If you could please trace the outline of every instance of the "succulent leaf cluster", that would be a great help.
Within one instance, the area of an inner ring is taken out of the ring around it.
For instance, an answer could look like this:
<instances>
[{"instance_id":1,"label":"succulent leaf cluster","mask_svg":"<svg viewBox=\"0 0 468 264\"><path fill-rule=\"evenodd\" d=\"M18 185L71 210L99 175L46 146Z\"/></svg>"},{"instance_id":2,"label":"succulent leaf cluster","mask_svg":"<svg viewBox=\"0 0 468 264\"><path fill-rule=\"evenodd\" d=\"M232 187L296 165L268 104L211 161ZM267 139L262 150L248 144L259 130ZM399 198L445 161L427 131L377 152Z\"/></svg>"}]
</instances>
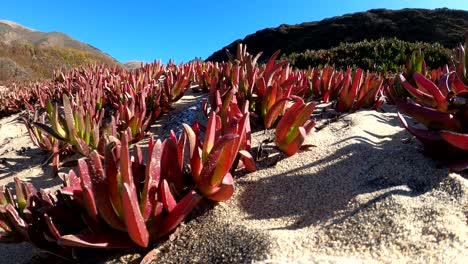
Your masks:
<instances>
[{"instance_id":1,"label":"succulent leaf cluster","mask_svg":"<svg viewBox=\"0 0 468 264\"><path fill-rule=\"evenodd\" d=\"M456 58L451 67L429 72L424 69L424 60L417 54L413 54L413 58L418 58L411 61L407 66L407 72L397 75L397 80L400 86L400 91L404 89L405 93L397 92L398 88L391 92L392 98L400 111L418 121L423 127L410 125L402 113L397 113L402 124L409 132L423 143L426 150L439 158L453 170L458 171L468 169L468 88L464 82L466 77L466 55L464 51L467 44L464 46L460 45L455 51L454 57Z\"/></svg>"},{"instance_id":2,"label":"succulent leaf cluster","mask_svg":"<svg viewBox=\"0 0 468 264\"><path fill-rule=\"evenodd\" d=\"M42 250L70 259L74 249L86 247L103 248L146 247L171 233L202 202L208 200L219 202L228 200L234 193L234 172L242 169L246 172L256 171L256 164L251 152L251 127L274 129L276 146L288 156L293 155L301 149L308 133L312 131L316 121L311 117L318 102L334 102L333 107L339 112L355 111L361 108L378 108L384 99L383 95L386 85L382 75L357 69L337 70L330 66L306 70L293 70L287 61L277 61L279 50L264 65L257 62L261 54L250 55L245 46L240 45L235 56L229 53L230 61L218 63L196 61L179 65L170 62L166 65L157 62L144 65L135 71L127 71L116 67L102 66L90 66L68 71L57 70L52 81L23 88L30 95L21 97L31 116L22 117L35 145L52 153L55 172L59 171L60 155L71 152L80 154L81 158L77 160L77 169L58 174L63 180L62 189L54 193L44 190L37 191L30 183L15 180L16 195L7 187L0 188L0 228L4 231L0 237L1 242L29 241ZM201 102L208 121L184 124L182 134L176 135L172 130L165 140L154 140L148 129L161 114L170 112L172 107L190 88L208 93L207 99ZM137 145L145 137L149 138L147 149Z\"/></svg>"}]
</instances>

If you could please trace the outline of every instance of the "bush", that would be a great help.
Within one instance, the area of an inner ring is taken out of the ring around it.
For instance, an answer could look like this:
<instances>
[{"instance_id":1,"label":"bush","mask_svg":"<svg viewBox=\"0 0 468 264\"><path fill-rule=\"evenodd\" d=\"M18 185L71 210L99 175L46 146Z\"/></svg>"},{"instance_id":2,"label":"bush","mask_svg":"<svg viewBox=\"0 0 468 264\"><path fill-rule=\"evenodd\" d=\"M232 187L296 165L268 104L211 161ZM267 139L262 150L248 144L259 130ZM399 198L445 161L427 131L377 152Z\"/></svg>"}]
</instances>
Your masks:
<instances>
[{"instance_id":1,"label":"bush","mask_svg":"<svg viewBox=\"0 0 468 264\"><path fill-rule=\"evenodd\" d=\"M397 38L389 39L382 38L378 40L364 41L353 43L342 43L338 46L327 50L310 50L300 53L293 53L282 58L290 60L292 66L302 69L328 64L337 68L358 67L366 70L383 72L396 72L401 71L402 67L405 63L407 57L414 51L420 49L424 52L426 64L430 68L436 68L441 67L448 62L451 54L450 50L437 43L433 44L419 42L413 43L395 39Z\"/></svg>"}]
</instances>

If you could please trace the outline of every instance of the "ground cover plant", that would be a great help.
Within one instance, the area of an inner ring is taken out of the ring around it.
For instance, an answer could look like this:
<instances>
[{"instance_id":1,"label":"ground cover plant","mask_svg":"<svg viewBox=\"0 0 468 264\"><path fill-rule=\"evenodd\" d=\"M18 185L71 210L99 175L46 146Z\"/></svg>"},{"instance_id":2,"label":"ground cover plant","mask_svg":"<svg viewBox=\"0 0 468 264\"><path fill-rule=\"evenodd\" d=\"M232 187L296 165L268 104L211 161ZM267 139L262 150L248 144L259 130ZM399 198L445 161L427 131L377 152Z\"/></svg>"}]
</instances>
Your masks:
<instances>
[{"instance_id":1,"label":"ground cover plant","mask_svg":"<svg viewBox=\"0 0 468 264\"><path fill-rule=\"evenodd\" d=\"M337 46L329 49L309 50L299 53L293 53L282 57L291 61L292 66L302 69L306 69L310 67L316 67L322 65L332 65L337 68L356 67L366 70L376 71L382 73L392 72L395 73L401 71L402 67L405 63L407 55L415 51L421 50L424 52L427 65L431 68L438 68L444 66L450 60L451 54L450 50L437 43L433 44L420 42L410 42L404 41L394 38L391 39L385 38L374 40L367 40L351 43L341 43Z\"/></svg>"},{"instance_id":2,"label":"ground cover plant","mask_svg":"<svg viewBox=\"0 0 468 264\"><path fill-rule=\"evenodd\" d=\"M34 144L50 153L56 173L60 170L60 156L72 153L78 154L77 168L58 175L63 179L62 189L54 193L46 190L36 190L32 184L15 179L16 192L7 187L0 188L0 242L16 242L27 241L42 250L73 261L74 252L82 248L145 248L168 236L198 206L208 201L219 202L229 199L234 194L235 182L232 174L256 171L256 165L252 154L251 135L252 129L274 129L274 144L289 157L302 150L305 137L314 127L313 111L318 104L329 103L337 115L364 109L377 109L384 102L384 94L390 96L400 109L434 130L429 132L416 130L406 125L407 129L423 141L438 136L437 140L446 142L459 149L466 150L466 89L460 77L448 67L435 71L424 71L424 61L416 54L410 61L404 74L398 76L396 85L381 74L357 69L338 70L330 66L305 70L292 69L288 61L277 61L279 51L272 55L265 65L257 63L260 54L252 55L240 44L235 55L229 54L230 61L218 63L196 61L179 65L154 62L134 71L107 66L87 66L68 71L60 70L55 72L53 80L38 84L25 84L16 105L18 111L23 107L28 108L28 114L22 117ZM157 135L164 140L155 140L148 130L162 113L170 113L173 104L183 97L188 88L208 93L207 99L200 104L207 117L207 123L184 124L181 134ZM452 68L466 74L466 47L460 47ZM149 140L146 152L138 145L144 137ZM12 90L8 90L4 97L13 96ZM428 77L439 81L439 86L434 84Z\"/></svg>"},{"instance_id":3,"label":"ground cover plant","mask_svg":"<svg viewBox=\"0 0 468 264\"><path fill-rule=\"evenodd\" d=\"M418 121L424 128L410 125L402 114L397 114L403 126L414 136L421 141L427 151L441 160L453 170L460 171L468 169L468 122L468 90L466 77L468 57L466 50L468 46L468 37L464 45L460 45L456 48L451 67L446 67L442 70L430 73L425 70L423 57L414 53L412 62L408 66L406 71L397 77L399 85L392 92L392 99L396 104L399 110Z\"/></svg>"}]
</instances>

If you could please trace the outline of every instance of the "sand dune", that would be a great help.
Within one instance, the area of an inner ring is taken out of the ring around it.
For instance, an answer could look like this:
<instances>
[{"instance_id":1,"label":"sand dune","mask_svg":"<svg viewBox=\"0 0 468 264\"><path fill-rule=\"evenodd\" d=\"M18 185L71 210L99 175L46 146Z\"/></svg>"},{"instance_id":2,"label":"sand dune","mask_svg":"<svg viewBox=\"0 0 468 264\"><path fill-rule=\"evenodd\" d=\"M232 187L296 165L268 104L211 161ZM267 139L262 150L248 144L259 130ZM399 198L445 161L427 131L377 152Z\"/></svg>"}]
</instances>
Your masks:
<instances>
[{"instance_id":1,"label":"sand dune","mask_svg":"<svg viewBox=\"0 0 468 264\"><path fill-rule=\"evenodd\" d=\"M395 111L391 106L385 106L385 112L363 111L347 115L317 131L310 134L306 143L315 145L309 150L287 158L272 147L264 150L270 153L261 161L257 172L237 177L235 197L181 227L172 241L168 241L159 246L158 263L234 263L238 262L283 263L464 263L468 257L468 176L451 173L423 154L421 145L399 126ZM0 136L0 184L10 183L15 175L44 187L51 187L58 183L48 175L48 167L41 167L44 157L28 140L25 129L15 121L15 116L1 119ZM31 256L31 247L24 245L0 245L0 263L28 263ZM272 133L254 132L254 144L258 144Z\"/></svg>"}]
</instances>

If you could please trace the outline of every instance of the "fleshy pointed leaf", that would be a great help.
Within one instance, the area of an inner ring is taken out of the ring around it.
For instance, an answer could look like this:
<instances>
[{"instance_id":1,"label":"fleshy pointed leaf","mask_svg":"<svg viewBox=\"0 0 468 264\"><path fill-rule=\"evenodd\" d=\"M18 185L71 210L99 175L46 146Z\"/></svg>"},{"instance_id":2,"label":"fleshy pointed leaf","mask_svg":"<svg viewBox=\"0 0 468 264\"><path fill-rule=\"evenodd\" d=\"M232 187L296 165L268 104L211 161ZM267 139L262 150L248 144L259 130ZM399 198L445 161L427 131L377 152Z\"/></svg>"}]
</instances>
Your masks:
<instances>
[{"instance_id":1,"label":"fleshy pointed leaf","mask_svg":"<svg viewBox=\"0 0 468 264\"><path fill-rule=\"evenodd\" d=\"M447 111L448 107L448 103L445 96L442 93L438 87L432 82L426 78L421 74L418 72L413 73L413 77L417 85L420 89L423 88L429 92L430 94L434 99L436 103L436 108L440 111Z\"/></svg>"},{"instance_id":2,"label":"fleshy pointed leaf","mask_svg":"<svg viewBox=\"0 0 468 264\"><path fill-rule=\"evenodd\" d=\"M64 138L53 130L53 128L48 126L47 125L36 122L34 122L33 125L40 129L44 130L47 133L59 140L66 141L65 138Z\"/></svg>"},{"instance_id":3,"label":"fleshy pointed leaf","mask_svg":"<svg viewBox=\"0 0 468 264\"><path fill-rule=\"evenodd\" d=\"M166 179L170 184L173 184L177 191L181 191L183 187L183 180L181 168L179 164L178 157L178 147L176 143L172 139L168 138L163 142L162 147L161 162L161 166L162 178Z\"/></svg>"},{"instance_id":4,"label":"fleshy pointed leaf","mask_svg":"<svg viewBox=\"0 0 468 264\"><path fill-rule=\"evenodd\" d=\"M188 193L166 217L161 224L161 230L159 236L163 236L169 233L179 225L183 220L201 200L202 196L193 191Z\"/></svg>"},{"instance_id":5,"label":"fleshy pointed leaf","mask_svg":"<svg viewBox=\"0 0 468 264\"><path fill-rule=\"evenodd\" d=\"M424 92L418 89L417 89L408 82L402 74L400 74L399 77L401 85L413 96L424 105L429 106L435 107L435 103L434 99L431 95Z\"/></svg>"},{"instance_id":6,"label":"fleshy pointed leaf","mask_svg":"<svg viewBox=\"0 0 468 264\"><path fill-rule=\"evenodd\" d=\"M440 134L443 139L449 143L456 147L464 150L468 150L468 134L459 133L450 131L440 131Z\"/></svg>"},{"instance_id":7,"label":"fleshy pointed leaf","mask_svg":"<svg viewBox=\"0 0 468 264\"><path fill-rule=\"evenodd\" d=\"M426 142L434 141L438 141L443 140L439 131L430 131L428 130L415 128L411 126L409 126L405 118L398 111L397 115L401 124L409 131L412 135L416 137L420 140L422 140Z\"/></svg>"},{"instance_id":8,"label":"fleshy pointed leaf","mask_svg":"<svg viewBox=\"0 0 468 264\"><path fill-rule=\"evenodd\" d=\"M242 160L245 166L245 170L248 172L252 172L256 171L256 166L254 158L248 151L244 150L239 150L239 154L242 156Z\"/></svg>"},{"instance_id":9,"label":"fleshy pointed leaf","mask_svg":"<svg viewBox=\"0 0 468 264\"><path fill-rule=\"evenodd\" d=\"M66 94L64 94L63 97L63 105L64 109L65 119L67 125L67 129L69 133L69 139L73 140L73 137L76 137L76 131L74 119L73 111L70 100Z\"/></svg>"},{"instance_id":10,"label":"fleshy pointed leaf","mask_svg":"<svg viewBox=\"0 0 468 264\"><path fill-rule=\"evenodd\" d=\"M123 183L122 177L118 170L119 167L117 155L120 155L121 149L120 145L119 147L116 142L112 142L106 147L105 156L105 164L106 162L105 170L105 174L107 178L108 185L108 189L109 197L114 208L118 216L123 220L123 209L121 197L122 181ZM117 139L114 140L118 141Z\"/></svg>"},{"instance_id":11,"label":"fleshy pointed leaf","mask_svg":"<svg viewBox=\"0 0 468 264\"><path fill-rule=\"evenodd\" d=\"M208 122L206 128L205 136L202 153L202 160L206 162L208 155L213 147L215 142L216 126L216 115L213 111L208 118Z\"/></svg>"},{"instance_id":12,"label":"fleshy pointed leaf","mask_svg":"<svg viewBox=\"0 0 468 264\"><path fill-rule=\"evenodd\" d=\"M47 225L49 231L53 236L55 240L59 239L61 236L61 235L58 229L54 223L53 222L51 218L46 214L45 213L43 217Z\"/></svg>"},{"instance_id":13,"label":"fleshy pointed leaf","mask_svg":"<svg viewBox=\"0 0 468 264\"><path fill-rule=\"evenodd\" d=\"M200 179L200 183L199 187L202 194L209 194L204 192L208 190L216 183L222 180L222 179L229 170L232 164L225 164L218 162L221 156L225 146L240 136L233 134L228 134L218 139L215 144L207 159L204 163L203 168L201 172ZM221 166L216 175L214 173L218 166Z\"/></svg>"},{"instance_id":14,"label":"fleshy pointed leaf","mask_svg":"<svg viewBox=\"0 0 468 264\"><path fill-rule=\"evenodd\" d=\"M85 160L83 159L79 159L78 162L78 167L80 174L82 193L83 191L83 199L84 205L89 215L90 216L94 219L96 219L98 215L98 213L94 197L94 194L92 188L93 187L91 181L89 173L88 167Z\"/></svg>"},{"instance_id":15,"label":"fleshy pointed leaf","mask_svg":"<svg viewBox=\"0 0 468 264\"><path fill-rule=\"evenodd\" d=\"M276 130L275 137L280 139L284 139L290 129L292 124L296 118L297 114L301 112L304 109L305 105L301 98L295 102L290 108L288 108L283 116L279 121L276 127Z\"/></svg>"},{"instance_id":16,"label":"fleshy pointed leaf","mask_svg":"<svg viewBox=\"0 0 468 264\"><path fill-rule=\"evenodd\" d=\"M189 144L189 153L190 165L193 179L195 183L199 183L199 178L202 168L202 158L200 154L200 149L197 142L198 140L195 133L191 127L185 124L183 124L187 137Z\"/></svg>"},{"instance_id":17,"label":"fleshy pointed leaf","mask_svg":"<svg viewBox=\"0 0 468 264\"><path fill-rule=\"evenodd\" d=\"M100 157L97 151L93 151L90 155L89 160L89 169L91 177L96 205L100 215L104 220L108 224L112 227L119 230L125 230L125 225L119 218L115 211L111 202L110 197L108 191L108 184L107 177L104 173Z\"/></svg>"},{"instance_id":18,"label":"fleshy pointed leaf","mask_svg":"<svg viewBox=\"0 0 468 264\"><path fill-rule=\"evenodd\" d=\"M157 191L161 177L161 164L162 144L159 138L154 145L151 150L149 163L146 166L146 177L143 189L142 198L140 203L141 211L146 222L150 217L157 201L156 199Z\"/></svg>"},{"instance_id":19,"label":"fleshy pointed leaf","mask_svg":"<svg viewBox=\"0 0 468 264\"><path fill-rule=\"evenodd\" d=\"M227 173L219 186L213 188L210 195L206 196L206 198L215 201L220 202L228 200L233 195L234 191L234 183L232 175L229 173Z\"/></svg>"},{"instance_id":20,"label":"fleshy pointed leaf","mask_svg":"<svg viewBox=\"0 0 468 264\"><path fill-rule=\"evenodd\" d=\"M292 124L291 125L292 131L288 131L285 138L287 143L288 142L297 136L297 132L296 129L304 125L310 117L312 113L315 108L315 104L312 102L308 102L299 114L296 113L296 117Z\"/></svg>"},{"instance_id":21,"label":"fleshy pointed leaf","mask_svg":"<svg viewBox=\"0 0 468 264\"><path fill-rule=\"evenodd\" d=\"M9 220L10 223L12 223L16 231L20 233L26 241L28 239L27 228L27 224L21 217L13 206L12 204L8 204L4 207L6 212L5 211L6 216Z\"/></svg>"},{"instance_id":22,"label":"fleshy pointed leaf","mask_svg":"<svg viewBox=\"0 0 468 264\"><path fill-rule=\"evenodd\" d=\"M284 108L286 104L290 99L288 98L283 98L279 100L269 109L269 110L265 118L265 128L268 129L272 126L278 117L281 112Z\"/></svg>"},{"instance_id":23,"label":"fleshy pointed leaf","mask_svg":"<svg viewBox=\"0 0 468 264\"><path fill-rule=\"evenodd\" d=\"M130 187L135 188L134 183L133 174L131 168L131 161L129 148L128 133L124 132L122 136L121 142L120 163L120 172L122 176L123 182L123 183L127 183Z\"/></svg>"},{"instance_id":24,"label":"fleshy pointed leaf","mask_svg":"<svg viewBox=\"0 0 468 264\"><path fill-rule=\"evenodd\" d=\"M22 214L26 206L26 197L24 192L23 191L23 185L19 179L18 177L14 177L14 181L16 190L16 197L18 209L19 213Z\"/></svg>"},{"instance_id":25,"label":"fleshy pointed leaf","mask_svg":"<svg viewBox=\"0 0 468 264\"><path fill-rule=\"evenodd\" d=\"M164 178L161 183L161 187L160 191L161 201L168 212L170 212L176 207L177 203L174 197L171 192L170 187L167 181Z\"/></svg>"},{"instance_id":26,"label":"fleshy pointed leaf","mask_svg":"<svg viewBox=\"0 0 468 264\"><path fill-rule=\"evenodd\" d=\"M351 85L351 90L345 89L340 93L340 99L337 106L337 111L341 112L345 112L350 110L354 102L355 98L358 93L361 86L362 80L362 76L363 72L362 69L358 68L354 76L353 81Z\"/></svg>"},{"instance_id":27,"label":"fleshy pointed leaf","mask_svg":"<svg viewBox=\"0 0 468 264\"><path fill-rule=\"evenodd\" d=\"M57 242L60 246L71 247L99 248L130 248L135 247L135 243L130 239L126 233L118 232L112 231L114 232L101 233L98 235L90 234L65 235L59 238Z\"/></svg>"},{"instance_id":28,"label":"fleshy pointed leaf","mask_svg":"<svg viewBox=\"0 0 468 264\"><path fill-rule=\"evenodd\" d=\"M122 201L124 213L124 218L130 238L137 244L143 247L147 247L149 242L149 234L145 224L145 221L139 209L138 198L135 189L131 187L132 186L124 181L122 191Z\"/></svg>"},{"instance_id":29,"label":"fleshy pointed leaf","mask_svg":"<svg viewBox=\"0 0 468 264\"><path fill-rule=\"evenodd\" d=\"M461 126L460 121L457 117L449 113L441 112L434 109L419 105L411 101L405 101L394 98L395 103L400 110L410 115L415 119L423 124L431 130L436 129L458 130Z\"/></svg>"}]
</instances>

